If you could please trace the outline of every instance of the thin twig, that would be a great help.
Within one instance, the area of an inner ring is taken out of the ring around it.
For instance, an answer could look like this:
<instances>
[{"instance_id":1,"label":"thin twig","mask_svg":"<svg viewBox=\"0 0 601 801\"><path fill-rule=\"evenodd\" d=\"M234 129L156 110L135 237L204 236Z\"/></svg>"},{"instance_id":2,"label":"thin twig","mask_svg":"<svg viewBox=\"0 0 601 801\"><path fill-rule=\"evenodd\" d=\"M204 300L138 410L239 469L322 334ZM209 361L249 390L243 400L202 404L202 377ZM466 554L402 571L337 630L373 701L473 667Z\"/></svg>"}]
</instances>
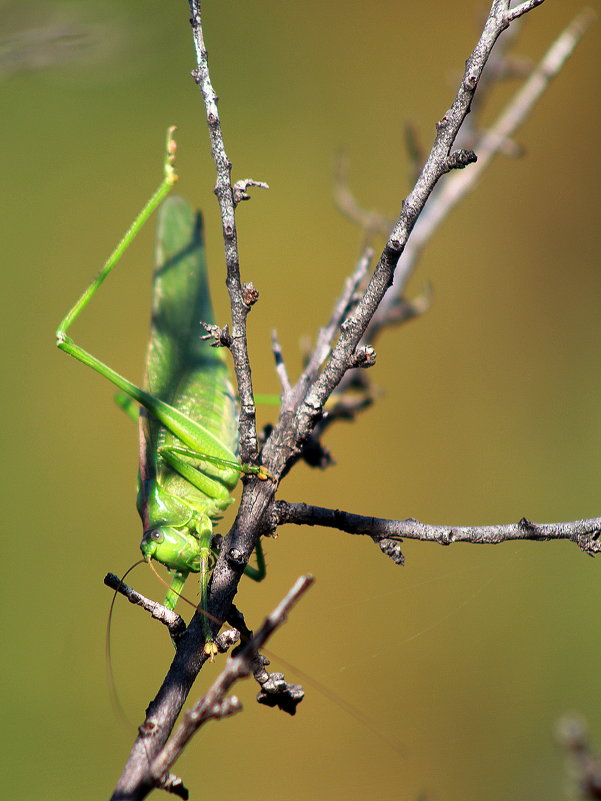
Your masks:
<instances>
[{"instance_id":1,"label":"thin twig","mask_svg":"<svg viewBox=\"0 0 601 801\"><path fill-rule=\"evenodd\" d=\"M186 801L189 799L189 792L183 783L181 778L171 773L167 773L161 777L161 781L157 783L157 789L161 789Z\"/></svg>"},{"instance_id":2,"label":"thin twig","mask_svg":"<svg viewBox=\"0 0 601 801\"><path fill-rule=\"evenodd\" d=\"M394 286L387 294L373 318L365 335L366 341L373 343L380 331L394 315L395 304L402 295L426 245L431 239L435 231L453 209L477 184L495 156L506 149L507 143L527 118L553 79L561 70L584 34L597 15L591 10L587 9L576 16L553 43L525 82L510 100L492 125L473 145L479 160L467 170L455 172L439 185L416 223L406 247L399 261L394 280ZM465 126L460 130L463 135Z\"/></svg>"},{"instance_id":3,"label":"thin twig","mask_svg":"<svg viewBox=\"0 0 601 801\"><path fill-rule=\"evenodd\" d=\"M350 277L346 280L343 290L332 311L331 317L326 325L319 330L317 340L313 354L298 383L302 387L309 384L316 376L330 354L333 341L345 319L353 310L358 301L357 293L358 289L363 282L368 272L373 256L372 248L366 248L363 253Z\"/></svg>"},{"instance_id":4,"label":"thin twig","mask_svg":"<svg viewBox=\"0 0 601 801\"><path fill-rule=\"evenodd\" d=\"M170 635L174 643L177 643L186 628L186 624L179 614L167 608L161 604L146 597L134 590L126 584L118 577L109 572L104 579L104 584L125 597L131 603L139 606L151 614L152 617L160 622L167 627Z\"/></svg>"},{"instance_id":5,"label":"thin twig","mask_svg":"<svg viewBox=\"0 0 601 801\"><path fill-rule=\"evenodd\" d=\"M483 34L468 61L462 82L453 104L440 120L434 144L414 189L404 202L401 212L363 296L341 325L340 334L326 365L309 387L296 385L290 393L290 404L284 408L263 449L264 460L276 481L248 481L245 485L236 521L224 540L211 580L208 610L214 621L227 618L241 576L261 534L270 530L273 516L271 512L278 480L295 460L323 413L324 404L344 375L356 362L357 347L378 305L392 281L395 268L417 219L439 178L447 172L455 159L458 166L472 157L466 153L451 154L451 149L458 131L469 110L479 78L496 39L516 15L508 16L509 0L494 0ZM190 0L194 38L198 64L195 75L205 99L211 142L217 170L217 193L221 208L233 325L231 346L242 405L241 428L241 457L248 462L257 455L256 429L245 324L247 310L240 281L230 166L223 145L215 95L209 78L198 0ZM206 659L203 650L205 622L197 612L180 641L174 660L155 699L151 703L113 797L121 801L144 798L155 785L147 770L162 749L195 679ZM381 538L380 547L386 541L398 547L398 540ZM520 15L530 9L522 4ZM219 625L211 623L214 635Z\"/></svg>"},{"instance_id":6,"label":"thin twig","mask_svg":"<svg viewBox=\"0 0 601 801\"><path fill-rule=\"evenodd\" d=\"M292 388L289 383L282 399L282 409L286 411L295 409L304 393L315 379L331 352L334 339L337 335L344 321L353 311L359 298L358 291L367 276L373 255L372 248L366 248L351 275L345 282L342 292L335 303L328 323L319 330L315 347L296 385ZM324 468L333 463L328 451L320 444L319 439L325 428L337 419L351 419L351 407L355 413L371 404L373 398L364 391L358 403L356 398L350 399L343 397L335 404L334 410L329 410L316 420L313 432L307 436L293 459L289 460L280 477L285 476L298 458L303 458L309 465ZM369 346L360 345L354 355L354 367L359 368L372 366L375 362L375 351ZM276 355L276 370L278 364Z\"/></svg>"},{"instance_id":7,"label":"thin twig","mask_svg":"<svg viewBox=\"0 0 601 801\"><path fill-rule=\"evenodd\" d=\"M257 696L257 702L266 706L277 707L291 715L295 714L297 705L304 699L304 691L302 686L285 681L284 673L270 673L265 669L270 663L269 659L263 654L259 653L253 661L252 668L253 677L259 685L261 689ZM242 613L232 602L227 622L239 630L242 642L246 642L253 637L253 632L248 629Z\"/></svg>"},{"instance_id":8,"label":"thin twig","mask_svg":"<svg viewBox=\"0 0 601 801\"><path fill-rule=\"evenodd\" d=\"M506 19L508 23L519 18L526 13L532 10L543 3L545 0L527 0L506 13Z\"/></svg>"},{"instance_id":9,"label":"thin twig","mask_svg":"<svg viewBox=\"0 0 601 801\"><path fill-rule=\"evenodd\" d=\"M231 165L226 152L217 105L218 99L210 78L207 53L203 36L200 0L190 0L191 22L197 65L192 74L201 91L206 111L212 154L215 163L216 177L215 193L220 207L227 274L226 282L229 294L232 318L232 336L231 349L240 400L239 441L240 456L244 462L255 464L258 452L256 425L256 412L254 402L251 371L247 345L246 322L249 307L244 301L241 281L235 215L236 203L245 197L240 192L243 185L262 186L268 188L266 184L248 179L237 183L235 191L231 182Z\"/></svg>"},{"instance_id":10,"label":"thin twig","mask_svg":"<svg viewBox=\"0 0 601 801\"><path fill-rule=\"evenodd\" d=\"M268 183L248 178L249 179L242 179L236 182L232 187L234 204L236 205L242 201L251 200L251 195L246 190L251 186L265 189L269 189Z\"/></svg>"},{"instance_id":11,"label":"thin twig","mask_svg":"<svg viewBox=\"0 0 601 801\"><path fill-rule=\"evenodd\" d=\"M403 203L401 211L382 253L369 284L354 313L346 320L329 362L307 393L296 417L296 440L303 440L311 430L326 401L351 365L355 351L382 298L393 281L396 266L414 226L430 194L440 178L449 171L452 146L463 121L469 111L472 99L488 57L498 37L508 26L509 0L495 0L479 41L471 55L467 60L464 75L454 101L437 125L437 132L434 144L414 188ZM268 457L269 441L264 449Z\"/></svg>"},{"instance_id":12,"label":"thin twig","mask_svg":"<svg viewBox=\"0 0 601 801\"><path fill-rule=\"evenodd\" d=\"M237 654L228 660L222 672L202 698L184 715L184 719L167 744L153 761L150 771L155 782L169 770L181 753L191 738L202 725L212 718L220 718L232 714L242 708L239 702L236 698L226 699L226 694L235 682L252 674L254 662L259 651L271 636L286 620L288 613L313 583L313 578L308 575L298 579L286 596L267 618L251 640L241 647Z\"/></svg>"},{"instance_id":13,"label":"thin twig","mask_svg":"<svg viewBox=\"0 0 601 801\"><path fill-rule=\"evenodd\" d=\"M435 542L444 545L460 542L476 544L496 544L512 540L532 540L536 541L569 540L577 544L579 548L591 556L601 552L601 517L558 523L535 523L523 517L518 523L478 526L431 525L413 519L397 520L363 516L342 511L299 503L276 501L273 506L274 521L279 525L290 523L301 525L317 525L339 529L351 534L368 535L379 544L383 540L404 538Z\"/></svg>"},{"instance_id":14,"label":"thin twig","mask_svg":"<svg viewBox=\"0 0 601 801\"><path fill-rule=\"evenodd\" d=\"M351 189L349 183L349 159L346 153L340 151L335 160L333 174L333 194L336 205L341 214L364 230L368 240L372 235L378 233L387 236L393 224L392 220L375 211L369 211L361 207Z\"/></svg>"},{"instance_id":15,"label":"thin twig","mask_svg":"<svg viewBox=\"0 0 601 801\"><path fill-rule=\"evenodd\" d=\"M146 597L136 591L114 574L109 573L105 576L104 584L126 598L133 604L138 606L150 613L152 617L167 627L173 643L177 647L180 638L186 630L186 623L180 615L161 604ZM216 644L220 653L226 653L240 638L240 631L233 627L221 633L216 639Z\"/></svg>"},{"instance_id":16,"label":"thin twig","mask_svg":"<svg viewBox=\"0 0 601 801\"><path fill-rule=\"evenodd\" d=\"M290 391L291 385L287 369L283 355L282 348L277 335L277 331L273 328L272 335L272 351L274 356L276 372L279 380L283 395L286 396Z\"/></svg>"}]
</instances>

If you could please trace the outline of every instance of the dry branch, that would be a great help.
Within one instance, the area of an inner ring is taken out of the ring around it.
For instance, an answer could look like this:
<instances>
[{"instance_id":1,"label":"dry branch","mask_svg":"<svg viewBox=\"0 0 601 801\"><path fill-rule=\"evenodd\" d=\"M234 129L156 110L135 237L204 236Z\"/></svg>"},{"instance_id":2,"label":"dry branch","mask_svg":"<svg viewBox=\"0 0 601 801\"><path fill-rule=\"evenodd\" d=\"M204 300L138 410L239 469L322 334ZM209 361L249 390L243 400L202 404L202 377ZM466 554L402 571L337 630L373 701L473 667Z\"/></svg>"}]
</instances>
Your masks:
<instances>
[{"instance_id":1,"label":"dry branch","mask_svg":"<svg viewBox=\"0 0 601 801\"><path fill-rule=\"evenodd\" d=\"M304 448L324 430L327 418L341 419L323 408L340 383L357 365L370 366L375 355L362 344L367 330L379 323L375 313L391 284L401 257L407 254L410 237L427 202L443 175L468 165L461 175L473 173L475 156L469 148L452 149L472 102L485 66L498 37L512 21L539 5L542 0L530 0L510 9L510 0L493 0L481 37L469 58L455 98L438 123L435 141L412 190L404 202L366 288L361 287L371 262L371 254L365 254L335 305L330 321L319 334L317 347L299 380L292 386L276 337L273 344L284 397L279 419L268 435L260 457L274 481L246 478L236 521L223 542L211 579L208 608L214 634L218 634L219 622L229 618L240 577L260 537L282 522L323 523L328 517L336 519L336 526L357 533L361 527L396 561L403 562L399 547L399 536L446 541L497 542L499 537L539 539L571 538L590 553L599 551L599 521L536 525L524 520L514 526L476 528L427 526L416 521L381 521L340 512L275 502L275 494L281 478L301 456ZM155 699L150 705L112 799L142 799L157 785L179 791L182 783L167 770L197 725L211 716L221 716L234 709L224 701L224 692L242 673L242 669L228 666L194 715L166 746L172 728L205 658L202 615L198 611L179 641L174 660ZM259 458L251 375L246 336L246 316L257 294L241 283L236 228L236 206L248 186L259 184L249 178L232 185L230 163L225 150L215 93L209 74L199 0L190 0L191 20L197 63L192 75L202 92L217 177L215 191L220 207L232 322L231 334L224 343L231 348L241 405L240 430L240 454L243 461L255 464ZM258 634L248 652L256 653L260 638ZM506 142L510 129L494 136ZM258 669L246 662L243 675ZM572 47L580 34L572 32ZM403 272L398 289L406 279ZM523 104L524 113L532 106ZM556 62L557 70L565 58Z\"/></svg>"},{"instance_id":2,"label":"dry branch","mask_svg":"<svg viewBox=\"0 0 601 801\"><path fill-rule=\"evenodd\" d=\"M339 510L277 500L273 507L273 526L289 524L331 527L351 534L370 536L388 555L393 556L384 549L390 547L389 540L413 539L447 545L458 542L477 544L495 544L515 540L545 541L556 540L568 540L575 543L581 550L592 556L601 552L601 517L557 523L535 523L524 517L516 523L484 526L459 526L426 524L411 518L400 520L364 516Z\"/></svg>"},{"instance_id":3,"label":"dry branch","mask_svg":"<svg viewBox=\"0 0 601 801\"><path fill-rule=\"evenodd\" d=\"M272 613L268 616L259 630L237 653L228 660L224 669L205 694L192 708L185 713L184 719L167 744L154 759L149 769L156 786L163 786L163 779L169 776L168 772L194 734L210 719L219 719L233 714L243 708L236 697L227 698L226 694L236 682L251 675L255 670L255 663L261 649L277 628L284 624L289 612L314 581L311 576L304 576L299 579Z\"/></svg>"},{"instance_id":4,"label":"dry branch","mask_svg":"<svg viewBox=\"0 0 601 801\"><path fill-rule=\"evenodd\" d=\"M211 82L202 27L200 0L190 0L191 22L197 65L191 74L202 93L216 173L215 193L220 207L227 276L226 282L228 290L232 315L232 335L231 348L241 407L239 430L239 447L241 460L255 465L258 452L256 429L256 417L246 334L246 318L250 307L244 302L240 271L235 213L237 204L244 196L244 189L251 185L267 188L266 184L248 178L232 186L231 177L232 166L225 149L218 109L218 97Z\"/></svg>"}]
</instances>

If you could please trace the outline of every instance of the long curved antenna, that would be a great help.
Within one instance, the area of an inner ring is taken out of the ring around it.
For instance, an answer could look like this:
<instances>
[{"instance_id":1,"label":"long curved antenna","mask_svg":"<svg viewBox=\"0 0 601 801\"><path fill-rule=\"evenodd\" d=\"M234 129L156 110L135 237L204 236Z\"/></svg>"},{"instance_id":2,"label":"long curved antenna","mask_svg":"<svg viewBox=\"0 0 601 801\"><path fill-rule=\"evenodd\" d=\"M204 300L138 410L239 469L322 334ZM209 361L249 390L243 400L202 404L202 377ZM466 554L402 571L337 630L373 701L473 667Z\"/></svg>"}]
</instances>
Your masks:
<instances>
[{"instance_id":1,"label":"long curved antenna","mask_svg":"<svg viewBox=\"0 0 601 801\"><path fill-rule=\"evenodd\" d=\"M112 668L111 645L111 640L110 638L113 612L119 587L114 592L110 605L105 637L105 659L107 683L111 705L118 718L130 731L134 724L129 719L122 705L116 689L116 685ZM145 562L142 558L128 568L120 581L122 584L127 576L137 567Z\"/></svg>"},{"instance_id":2,"label":"long curved antenna","mask_svg":"<svg viewBox=\"0 0 601 801\"><path fill-rule=\"evenodd\" d=\"M148 566L160 583L162 584L175 595L193 608L196 609L198 606L176 590L172 588L170 584L163 578L157 570L150 558L147 562Z\"/></svg>"}]
</instances>

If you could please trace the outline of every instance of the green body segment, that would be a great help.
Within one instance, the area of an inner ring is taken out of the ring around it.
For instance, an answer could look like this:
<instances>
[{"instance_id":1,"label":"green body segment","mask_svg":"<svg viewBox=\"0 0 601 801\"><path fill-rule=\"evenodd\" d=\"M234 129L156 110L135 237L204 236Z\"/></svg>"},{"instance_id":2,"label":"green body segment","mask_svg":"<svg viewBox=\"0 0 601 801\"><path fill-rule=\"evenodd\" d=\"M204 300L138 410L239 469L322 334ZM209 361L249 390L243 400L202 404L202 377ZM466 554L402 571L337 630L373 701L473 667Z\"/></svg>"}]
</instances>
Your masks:
<instances>
[{"instance_id":1,"label":"green body segment","mask_svg":"<svg viewBox=\"0 0 601 801\"><path fill-rule=\"evenodd\" d=\"M173 197L164 202L159 212L151 323L144 388L152 397L168 404L185 417L187 429L191 423L201 427L187 436L188 430L176 433L143 407L140 416L140 472L138 507L144 526L142 549L145 556L154 558L185 578L186 573L201 571L203 558L211 563L210 542L214 522L231 502L231 493L239 478L239 469L224 466L222 462L235 462L237 443L237 407L223 350L214 347L202 339L203 330L199 322L214 323L205 262L201 220L181 198ZM165 604L172 608L178 596L171 592ZM215 457L215 464L206 457Z\"/></svg>"}]
</instances>

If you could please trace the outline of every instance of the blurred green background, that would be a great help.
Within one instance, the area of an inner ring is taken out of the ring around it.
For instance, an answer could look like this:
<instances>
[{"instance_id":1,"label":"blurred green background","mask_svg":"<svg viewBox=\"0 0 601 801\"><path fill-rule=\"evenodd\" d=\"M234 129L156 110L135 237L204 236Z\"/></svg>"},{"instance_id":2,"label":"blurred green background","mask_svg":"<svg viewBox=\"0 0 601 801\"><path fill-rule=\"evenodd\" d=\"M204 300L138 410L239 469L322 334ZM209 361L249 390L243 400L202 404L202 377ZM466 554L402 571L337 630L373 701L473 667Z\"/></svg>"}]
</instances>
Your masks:
<instances>
[{"instance_id":1,"label":"blurred green background","mask_svg":"<svg viewBox=\"0 0 601 801\"><path fill-rule=\"evenodd\" d=\"M3 3L2 106L4 112L3 469L3 786L7 799L108 798L135 732L121 727L108 700L103 639L110 596L101 581L106 571L121 572L139 556L140 527L135 508L136 430L113 404L110 385L55 349L53 330L159 181L165 127L178 124L180 192L204 210L218 320L227 320L221 239L203 108L189 73L194 65L186 2ZM287 527L267 547L270 576L260 587L245 582L238 599L251 625L256 625L302 572L315 573L316 583L271 647L370 718L368 729L311 685L295 719L256 705L251 682L238 686L245 713L205 729L176 767L196 798L387 799L442 801L544 801L565 798L565 765L552 735L556 719L569 709L584 712L601 747L599 563L568 544L508 544L492 548L405 543L406 567L397 569L370 542L331 531ZM599 514L599 226L598 22L518 136L525 158L497 161L477 191L448 219L428 250L410 287L414 295L430 281L436 295L429 315L382 338L372 379L382 390L378 403L353 426L341 425L327 436L338 465L324 474L299 466L280 489L280 497L379 515L458 524L571 519ZM300 369L300 338L315 334L358 254L360 234L335 211L331 190L332 157L342 145L350 153L352 186L364 206L395 215L408 188L409 166L403 144L403 124L411 117L428 145L479 31L478 4L373 2L266 2L206 3L206 37L234 179L250 176L271 184L238 211L243 276L262 291L249 323L256 390L277 393L269 336L277 327L292 374ZM147 330L153 226L148 227L74 332L76 340L130 378L140 380ZM113 633L114 671L120 695L132 721L138 723L173 654L162 629L123 602L117 605ZM538 58L581 5L549 2L525 19L517 53ZM140 569L131 583L156 598L163 590ZM510 92L507 87L493 96L488 120ZM194 695L217 673L218 665L202 674Z\"/></svg>"}]
</instances>

